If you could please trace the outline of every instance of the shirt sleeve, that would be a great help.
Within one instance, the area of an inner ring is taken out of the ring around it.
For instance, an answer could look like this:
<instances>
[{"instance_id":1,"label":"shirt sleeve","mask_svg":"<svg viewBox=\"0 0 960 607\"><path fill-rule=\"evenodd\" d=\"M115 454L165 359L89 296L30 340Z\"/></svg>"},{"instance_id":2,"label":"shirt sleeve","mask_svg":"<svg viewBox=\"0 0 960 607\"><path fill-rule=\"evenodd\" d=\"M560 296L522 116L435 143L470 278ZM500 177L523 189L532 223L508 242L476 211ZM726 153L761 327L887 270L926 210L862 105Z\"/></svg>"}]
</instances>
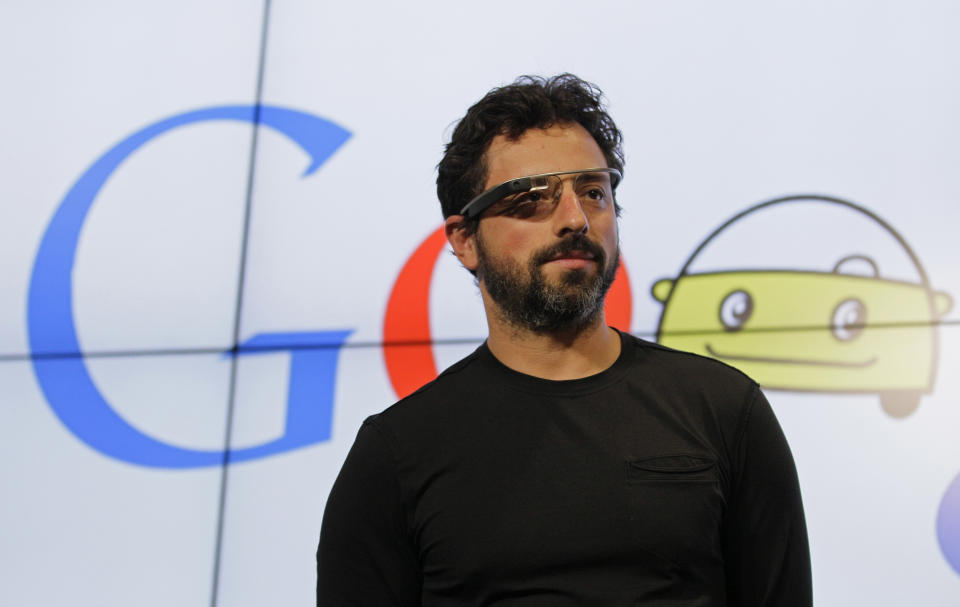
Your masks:
<instances>
[{"instance_id":1,"label":"shirt sleeve","mask_svg":"<svg viewBox=\"0 0 960 607\"><path fill-rule=\"evenodd\" d=\"M759 389L755 388L751 403L746 410L733 456L734 474L733 489L724 528L724 555L727 573L728 605L739 607L810 607L812 603L812 587L809 550L806 527L795 463L784 435L768 402Z\"/></svg>"},{"instance_id":2,"label":"shirt sleeve","mask_svg":"<svg viewBox=\"0 0 960 607\"><path fill-rule=\"evenodd\" d=\"M374 421L368 419L361 428L328 498L323 518L317 555L317 607L364 606L419 606L422 583L417 556L407 530L394 458L384 437Z\"/></svg>"}]
</instances>

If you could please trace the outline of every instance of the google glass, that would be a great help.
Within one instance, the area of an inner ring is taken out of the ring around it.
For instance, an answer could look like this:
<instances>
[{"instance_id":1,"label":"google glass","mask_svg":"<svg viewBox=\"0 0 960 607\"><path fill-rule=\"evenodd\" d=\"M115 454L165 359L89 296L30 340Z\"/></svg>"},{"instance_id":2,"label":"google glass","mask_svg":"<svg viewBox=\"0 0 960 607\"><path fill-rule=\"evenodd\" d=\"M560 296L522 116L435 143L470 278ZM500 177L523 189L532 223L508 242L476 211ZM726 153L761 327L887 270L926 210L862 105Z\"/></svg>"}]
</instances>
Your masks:
<instances>
[{"instance_id":1,"label":"google glass","mask_svg":"<svg viewBox=\"0 0 960 607\"><path fill-rule=\"evenodd\" d=\"M574 180L574 190L580 203L585 206L602 202L608 204L613 204L613 193L622 178L620 171L612 168L592 168L586 169L539 174L512 179L486 190L471 200L458 213L467 218L476 217L496 202L510 198L520 205L535 203L544 210L552 208L560 198L563 186L561 176L570 175L578 175Z\"/></svg>"}]
</instances>

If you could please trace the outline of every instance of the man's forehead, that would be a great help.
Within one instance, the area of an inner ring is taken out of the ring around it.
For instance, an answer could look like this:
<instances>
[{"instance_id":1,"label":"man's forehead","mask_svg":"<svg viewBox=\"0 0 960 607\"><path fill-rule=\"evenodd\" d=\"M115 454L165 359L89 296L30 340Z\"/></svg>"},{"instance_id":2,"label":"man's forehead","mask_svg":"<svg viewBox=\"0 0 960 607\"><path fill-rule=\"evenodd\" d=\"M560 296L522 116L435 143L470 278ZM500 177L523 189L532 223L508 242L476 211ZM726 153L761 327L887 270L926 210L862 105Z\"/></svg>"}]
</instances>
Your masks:
<instances>
[{"instance_id":1,"label":"man's forehead","mask_svg":"<svg viewBox=\"0 0 960 607\"><path fill-rule=\"evenodd\" d=\"M505 135L498 135L492 141L486 153L487 181L485 187L490 187L511 179L529 175L607 166L606 161L599 146L590 134L579 124L564 124L542 129L529 129L514 140Z\"/></svg>"}]
</instances>

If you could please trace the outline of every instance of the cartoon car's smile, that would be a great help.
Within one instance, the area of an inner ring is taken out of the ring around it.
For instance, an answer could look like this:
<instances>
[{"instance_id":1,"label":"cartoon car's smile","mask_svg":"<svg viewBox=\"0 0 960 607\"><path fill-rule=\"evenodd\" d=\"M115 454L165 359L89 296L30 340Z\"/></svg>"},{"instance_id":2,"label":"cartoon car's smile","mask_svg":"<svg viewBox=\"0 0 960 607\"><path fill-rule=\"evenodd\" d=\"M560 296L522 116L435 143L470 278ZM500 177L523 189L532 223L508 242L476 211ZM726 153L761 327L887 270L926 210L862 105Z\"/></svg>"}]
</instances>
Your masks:
<instances>
[{"instance_id":1,"label":"cartoon car's smile","mask_svg":"<svg viewBox=\"0 0 960 607\"><path fill-rule=\"evenodd\" d=\"M861 368L871 366L877 361L876 356L864 361L835 361L811 359L789 358L781 358L765 356L753 356L732 354L719 351L712 347L710 343L706 343L705 348L712 356L719 359L749 362L762 362L782 364L822 366L833 367L840 367Z\"/></svg>"}]
</instances>

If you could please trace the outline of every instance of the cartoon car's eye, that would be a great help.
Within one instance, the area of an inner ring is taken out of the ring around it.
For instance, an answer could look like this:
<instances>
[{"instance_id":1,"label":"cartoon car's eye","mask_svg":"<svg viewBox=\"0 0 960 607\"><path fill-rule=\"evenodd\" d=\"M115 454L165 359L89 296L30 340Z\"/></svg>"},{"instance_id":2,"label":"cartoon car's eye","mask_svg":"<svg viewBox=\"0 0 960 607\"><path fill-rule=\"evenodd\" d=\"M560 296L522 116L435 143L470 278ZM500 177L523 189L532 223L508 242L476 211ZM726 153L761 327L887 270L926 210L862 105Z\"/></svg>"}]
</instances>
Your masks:
<instances>
[{"instance_id":1,"label":"cartoon car's eye","mask_svg":"<svg viewBox=\"0 0 960 607\"><path fill-rule=\"evenodd\" d=\"M866 308L861 300L854 298L850 298L839 303L835 308L832 316L831 331L836 338L841 341L848 341L856 338L862 331L866 322Z\"/></svg>"},{"instance_id":2,"label":"cartoon car's eye","mask_svg":"<svg viewBox=\"0 0 960 607\"><path fill-rule=\"evenodd\" d=\"M721 303L719 315L725 330L730 332L739 331L751 316L753 309L753 301L751 296L746 291L740 290L736 290L727 295Z\"/></svg>"}]
</instances>

